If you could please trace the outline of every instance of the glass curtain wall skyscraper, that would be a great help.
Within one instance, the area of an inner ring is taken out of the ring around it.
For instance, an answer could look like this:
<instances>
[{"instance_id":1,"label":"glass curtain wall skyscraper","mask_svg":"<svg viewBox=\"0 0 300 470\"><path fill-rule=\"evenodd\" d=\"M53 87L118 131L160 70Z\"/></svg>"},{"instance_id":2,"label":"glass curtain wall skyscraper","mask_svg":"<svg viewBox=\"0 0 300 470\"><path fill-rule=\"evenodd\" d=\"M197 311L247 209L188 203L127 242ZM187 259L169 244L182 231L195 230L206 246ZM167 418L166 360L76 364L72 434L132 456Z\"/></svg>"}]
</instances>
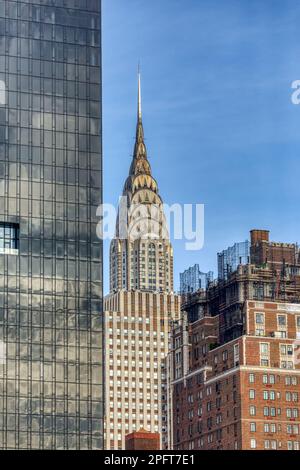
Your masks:
<instances>
[{"instance_id":1,"label":"glass curtain wall skyscraper","mask_svg":"<svg viewBox=\"0 0 300 470\"><path fill-rule=\"evenodd\" d=\"M0 0L0 449L101 449L103 442L102 311L102 243L96 236L96 209L102 198L101 153L101 2L97 0Z\"/></svg>"}]
</instances>

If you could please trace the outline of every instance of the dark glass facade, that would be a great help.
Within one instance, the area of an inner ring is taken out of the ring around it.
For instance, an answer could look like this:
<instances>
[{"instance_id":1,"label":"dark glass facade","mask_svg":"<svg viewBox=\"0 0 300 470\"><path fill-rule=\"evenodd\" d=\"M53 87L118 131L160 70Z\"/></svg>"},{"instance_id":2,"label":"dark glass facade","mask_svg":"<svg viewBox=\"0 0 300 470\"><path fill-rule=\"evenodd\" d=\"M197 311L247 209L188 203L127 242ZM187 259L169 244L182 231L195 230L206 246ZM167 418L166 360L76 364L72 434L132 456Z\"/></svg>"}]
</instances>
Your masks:
<instances>
[{"instance_id":1,"label":"dark glass facade","mask_svg":"<svg viewBox=\"0 0 300 470\"><path fill-rule=\"evenodd\" d=\"M96 209L101 201L101 0L0 0L0 240L1 244L0 257L0 449L102 449L103 425L102 322L102 243L96 236Z\"/></svg>"}]
</instances>

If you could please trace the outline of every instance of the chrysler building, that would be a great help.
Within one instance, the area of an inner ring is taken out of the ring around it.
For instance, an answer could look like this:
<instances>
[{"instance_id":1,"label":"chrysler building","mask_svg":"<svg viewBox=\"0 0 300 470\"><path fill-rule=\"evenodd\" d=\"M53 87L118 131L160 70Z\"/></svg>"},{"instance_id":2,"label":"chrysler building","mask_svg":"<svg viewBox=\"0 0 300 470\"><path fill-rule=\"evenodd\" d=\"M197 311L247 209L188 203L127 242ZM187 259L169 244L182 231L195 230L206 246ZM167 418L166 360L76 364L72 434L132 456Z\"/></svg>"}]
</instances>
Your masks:
<instances>
[{"instance_id":1,"label":"chrysler building","mask_svg":"<svg viewBox=\"0 0 300 470\"><path fill-rule=\"evenodd\" d=\"M152 432L159 432L161 440L161 448L168 448L171 438L169 425L167 375L167 357L169 349L170 323L180 317L180 296L173 293L173 253L166 224L162 200L159 194L157 181L153 178L144 140L141 104L141 83L139 74L138 81L138 106L136 136L133 157L120 201L115 236L111 243L110 252L110 292L105 299L105 393L106 397L105 412L105 449L125 449L125 435L142 429Z\"/></svg>"}]
</instances>

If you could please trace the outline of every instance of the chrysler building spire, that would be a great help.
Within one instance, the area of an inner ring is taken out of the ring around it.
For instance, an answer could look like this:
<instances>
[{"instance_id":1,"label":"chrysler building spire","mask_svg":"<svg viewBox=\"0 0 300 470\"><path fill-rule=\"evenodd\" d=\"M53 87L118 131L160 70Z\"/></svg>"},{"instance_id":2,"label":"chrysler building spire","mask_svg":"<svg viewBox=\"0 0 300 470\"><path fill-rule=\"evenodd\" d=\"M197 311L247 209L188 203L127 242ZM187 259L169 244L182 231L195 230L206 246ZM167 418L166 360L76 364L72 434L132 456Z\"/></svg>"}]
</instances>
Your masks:
<instances>
[{"instance_id":1,"label":"chrysler building spire","mask_svg":"<svg viewBox=\"0 0 300 470\"><path fill-rule=\"evenodd\" d=\"M123 196L126 203L126 213L119 210L117 221L115 239L111 242L110 261L110 285L111 293L118 289L137 290L146 290L154 292L173 292L173 253L163 207L163 202L158 189L158 185L152 174L150 164L147 157L142 120L141 89L141 75L138 69L138 91L136 136L133 156L128 176L125 182L123 190ZM120 226L124 224L125 230L120 230Z\"/></svg>"},{"instance_id":2,"label":"chrysler building spire","mask_svg":"<svg viewBox=\"0 0 300 470\"><path fill-rule=\"evenodd\" d=\"M147 152L144 140L144 133L142 119L142 112L141 89L141 78L140 69L138 69L138 97L137 118L136 137L134 150L133 159L130 169L130 175L143 174L151 175L151 168L147 158Z\"/></svg>"},{"instance_id":3,"label":"chrysler building spire","mask_svg":"<svg viewBox=\"0 0 300 470\"><path fill-rule=\"evenodd\" d=\"M142 121L142 110L141 93L141 82L140 65L138 68L138 121Z\"/></svg>"}]
</instances>

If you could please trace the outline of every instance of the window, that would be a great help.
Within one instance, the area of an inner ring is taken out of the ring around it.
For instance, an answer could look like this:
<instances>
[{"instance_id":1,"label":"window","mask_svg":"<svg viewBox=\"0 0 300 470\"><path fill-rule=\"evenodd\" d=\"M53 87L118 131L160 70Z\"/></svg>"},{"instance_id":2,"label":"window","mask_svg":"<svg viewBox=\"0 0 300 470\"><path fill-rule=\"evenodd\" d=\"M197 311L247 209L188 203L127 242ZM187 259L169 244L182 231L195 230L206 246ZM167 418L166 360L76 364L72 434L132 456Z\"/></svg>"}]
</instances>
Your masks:
<instances>
[{"instance_id":1,"label":"window","mask_svg":"<svg viewBox=\"0 0 300 470\"><path fill-rule=\"evenodd\" d=\"M297 392L293 392L292 395L292 401L297 402L298 402L298 393Z\"/></svg>"},{"instance_id":2,"label":"window","mask_svg":"<svg viewBox=\"0 0 300 470\"><path fill-rule=\"evenodd\" d=\"M255 416L256 414L256 407L252 405L251 407L250 405L249 412L251 416Z\"/></svg>"},{"instance_id":3,"label":"window","mask_svg":"<svg viewBox=\"0 0 300 470\"><path fill-rule=\"evenodd\" d=\"M228 358L228 352L226 349L224 352L223 350L222 357L223 361L226 361Z\"/></svg>"},{"instance_id":4,"label":"window","mask_svg":"<svg viewBox=\"0 0 300 470\"><path fill-rule=\"evenodd\" d=\"M282 331L278 331L278 337L282 338L286 338L287 336L287 331L285 330L280 330Z\"/></svg>"},{"instance_id":5,"label":"window","mask_svg":"<svg viewBox=\"0 0 300 470\"><path fill-rule=\"evenodd\" d=\"M286 327L286 315L278 315L277 317L277 321L279 329L283 328L281 327Z\"/></svg>"},{"instance_id":6,"label":"window","mask_svg":"<svg viewBox=\"0 0 300 470\"><path fill-rule=\"evenodd\" d=\"M286 315L278 315L277 318L277 325L279 336L282 338L286 338L287 334L287 319Z\"/></svg>"},{"instance_id":7,"label":"window","mask_svg":"<svg viewBox=\"0 0 300 470\"><path fill-rule=\"evenodd\" d=\"M256 313L255 316L255 335L258 336L264 336L265 334L265 317L263 313Z\"/></svg>"},{"instance_id":8,"label":"window","mask_svg":"<svg viewBox=\"0 0 300 470\"><path fill-rule=\"evenodd\" d=\"M251 422L250 425L250 431L252 432L256 432L256 423L255 422Z\"/></svg>"},{"instance_id":9,"label":"window","mask_svg":"<svg viewBox=\"0 0 300 470\"><path fill-rule=\"evenodd\" d=\"M265 423L264 426L264 431L265 433L269 433L270 432L270 428L268 423Z\"/></svg>"},{"instance_id":10,"label":"window","mask_svg":"<svg viewBox=\"0 0 300 470\"><path fill-rule=\"evenodd\" d=\"M249 398L251 399L255 399L255 390L254 389L250 389L249 392Z\"/></svg>"},{"instance_id":11,"label":"window","mask_svg":"<svg viewBox=\"0 0 300 470\"><path fill-rule=\"evenodd\" d=\"M269 353L269 344L267 343L260 343L260 353L263 355L268 355Z\"/></svg>"},{"instance_id":12,"label":"window","mask_svg":"<svg viewBox=\"0 0 300 470\"><path fill-rule=\"evenodd\" d=\"M285 356L286 355L293 355L293 347L292 345L282 344L280 346L280 354Z\"/></svg>"},{"instance_id":13,"label":"window","mask_svg":"<svg viewBox=\"0 0 300 470\"><path fill-rule=\"evenodd\" d=\"M254 383L255 379L255 377L253 373L250 373L249 376L249 383Z\"/></svg>"},{"instance_id":14,"label":"window","mask_svg":"<svg viewBox=\"0 0 300 470\"><path fill-rule=\"evenodd\" d=\"M268 367L269 365L269 359L263 358L261 360L261 366Z\"/></svg>"},{"instance_id":15,"label":"window","mask_svg":"<svg viewBox=\"0 0 300 470\"><path fill-rule=\"evenodd\" d=\"M256 313L256 324L264 324L264 314L262 313Z\"/></svg>"},{"instance_id":16,"label":"window","mask_svg":"<svg viewBox=\"0 0 300 470\"><path fill-rule=\"evenodd\" d=\"M269 343L260 343L260 360L261 366L269 367Z\"/></svg>"},{"instance_id":17,"label":"window","mask_svg":"<svg viewBox=\"0 0 300 470\"><path fill-rule=\"evenodd\" d=\"M276 424L270 424L270 432L272 433L276 433Z\"/></svg>"},{"instance_id":18,"label":"window","mask_svg":"<svg viewBox=\"0 0 300 470\"><path fill-rule=\"evenodd\" d=\"M290 450L299 450L299 442L297 441L287 441L287 449Z\"/></svg>"},{"instance_id":19,"label":"window","mask_svg":"<svg viewBox=\"0 0 300 470\"><path fill-rule=\"evenodd\" d=\"M19 224L6 223L0 222L0 253L17 254L16 250L20 249L19 248Z\"/></svg>"},{"instance_id":20,"label":"window","mask_svg":"<svg viewBox=\"0 0 300 470\"><path fill-rule=\"evenodd\" d=\"M239 344L235 344L234 347L234 362L236 366L239 361Z\"/></svg>"},{"instance_id":21,"label":"window","mask_svg":"<svg viewBox=\"0 0 300 470\"><path fill-rule=\"evenodd\" d=\"M200 385L203 381L203 376L200 372L200 374L197 374L196 379L197 384Z\"/></svg>"},{"instance_id":22,"label":"window","mask_svg":"<svg viewBox=\"0 0 300 470\"><path fill-rule=\"evenodd\" d=\"M287 433L289 434L293 434L298 435L299 433L299 425L295 425L289 424L287 426Z\"/></svg>"},{"instance_id":23,"label":"window","mask_svg":"<svg viewBox=\"0 0 300 470\"><path fill-rule=\"evenodd\" d=\"M265 423L264 426L264 432L267 433L276 433L276 425L271 423L272 424L268 423Z\"/></svg>"},{"instance_id":24,"label":"window","mask_svg":"<svg viewBox=\"0 0 300 470\"><path fill-rule=\"evenodd\" d=\"M269 377L269 383L271 384L275 384L275 376L271 374Z\"/></svg>"},{"instance_id":25,"label":"window","mask_svg":"<svg viewBox=\"0 0 300 470\"><path fill-rule=\"evenodd\" d=\"M287 418L298 418L298 409L296 408L287 408L286 410L286 414Z\"/></svg>"},{"instance_id":26,"label":"window","mask_svg":"<svg viewBox=\"0 0 300 470\"><path fill-rule=\"evenodd\" d=\"M293 369L294 367L294 356L293 345L291 344L280 344L280 367L286 369Z\"/></svg>"},{"instance_id":27,"label":"window","mask_svg":"<svg viewBox=\"0 0 300 470\"><path fill-rule=\"evenodd\" d=\"M268 377L265 373L263 376L263 384L267 384L268 382Z\"/></svg>"},{"instance_id":28,"label":"window","mask_svg":"<svg viewBox=\"0 0 300 470\"><path fill-rule=\"evenodd\" d=\"M271 448L272 450L276 450L277 448L277 441L276 440L272 440L271 443Z\"/></svg>"},{"instance_id":29,"label":"window","mask_svg":"<svg viewBox=\"0 0 300 470\"><path fill-rule=\"evenodd\" d=\"M266 449L270 449L270 441L269 440L265 440L264 443L264 448Z\"/></svg>"},{"instance_id":30,"label":"window","mask_svg":"<svg viewBox=\"0 0 300 470\"><path fill-rule=\"evenodd\" d=\"M268 400L269 399L269 395L268 391L263 391L263 398L264 400Z\"/></svg>"},{"instance_id":31,"label":"window","mask_svg":"<svg viewBox=\"0 0 300 470\"><path fill-rule=\"evenodd\" d=\"M197 429L198 433L200 433L201 435L202 431L202 422L198 421L197 425Z\"/></svg>"},{"instance_id":32,"label":"window","mask_svg":"<svg viewBox=\"0 0 300 470\"><path fill-rule=\"evenodd\" d=\"M250 448L252 449L256 449L256 439L251 439L250 442Z\"/></svg>"}]
</instances>

